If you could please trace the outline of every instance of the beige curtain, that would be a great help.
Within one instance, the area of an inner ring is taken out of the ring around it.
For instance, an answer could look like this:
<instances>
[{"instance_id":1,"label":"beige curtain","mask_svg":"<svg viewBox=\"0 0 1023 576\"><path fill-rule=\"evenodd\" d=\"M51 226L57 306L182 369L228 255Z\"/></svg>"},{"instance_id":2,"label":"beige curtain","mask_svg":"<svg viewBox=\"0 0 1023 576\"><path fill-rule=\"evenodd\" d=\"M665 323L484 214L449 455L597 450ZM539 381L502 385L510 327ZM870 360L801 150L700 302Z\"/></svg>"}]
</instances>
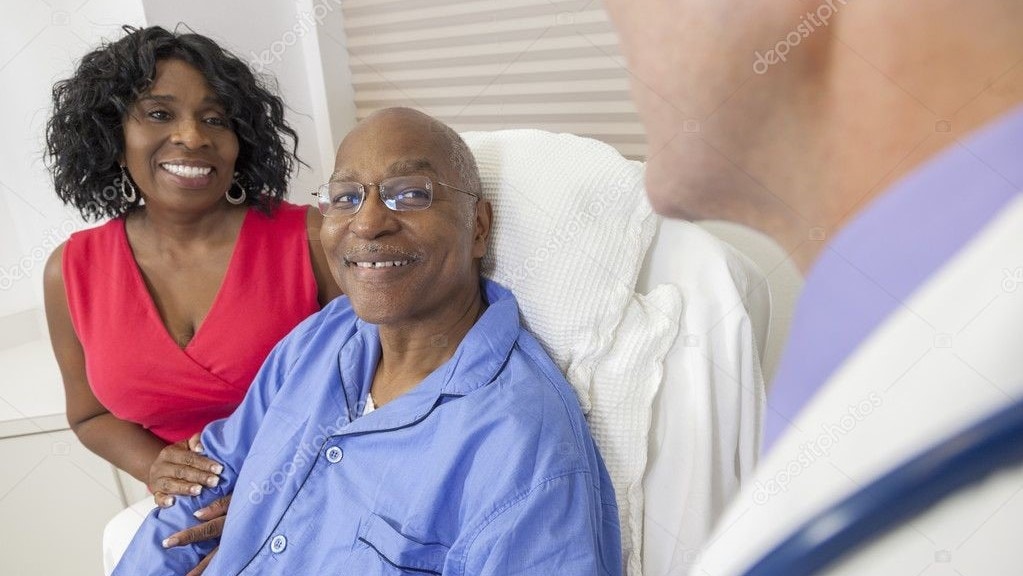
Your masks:
<instances>
[{"instance_id":1,"label":"beige curtain","mask_svg":"<svg viewBox=\"0 0 1023 576\"><path fill-rule=\"evenodd\" d=\"M358 118L362 118L380 108L399 105L417 107L449 123L459 131L516 128L537 128L557 132L568 132L603 140L631 159L643 159L647 151L642 129L628 92L628 75L613 31L601 4L595 1L515 0L454 1L432 0L345 0L342 4Z\"/></svg>"}]
</instances>

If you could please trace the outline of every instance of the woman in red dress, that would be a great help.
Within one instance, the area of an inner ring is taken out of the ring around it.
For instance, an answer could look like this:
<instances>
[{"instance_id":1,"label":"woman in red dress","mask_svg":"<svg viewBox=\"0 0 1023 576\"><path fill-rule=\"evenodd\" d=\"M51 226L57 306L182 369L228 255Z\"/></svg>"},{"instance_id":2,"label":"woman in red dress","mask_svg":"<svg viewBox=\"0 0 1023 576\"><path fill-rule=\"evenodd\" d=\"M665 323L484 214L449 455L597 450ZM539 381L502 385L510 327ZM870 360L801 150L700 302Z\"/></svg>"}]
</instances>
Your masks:
<instances>
[{"instance_id":1,"label":"woman in red dress","mask_svg":"<svg viewBox=\"0 0 1023 576\"><path fill-rule=\"evenodd\" d=\"M251 73L246 64L201 34L173 34L161 28L126 29L128 35L85 56L73 76L54 85L53 112L47 127L48 161L59 197L91 220L110 219L104 225L75 234L52 253L45 270L45 300L52 345L64 380L69 425L86 447L148 485L162 504L169 504L170 494L187 494L217 482L217 463L197 457L171 474L166 447L187 439L212 420L229 415L240 402L265 357L280 338L340 292L330 274L317 236L322 219L317 210L284 202L288 180L296 164L297 134L285 123L283 102ZM163 466L155 464L164 450Z\"/></svg>"}]
</instances>

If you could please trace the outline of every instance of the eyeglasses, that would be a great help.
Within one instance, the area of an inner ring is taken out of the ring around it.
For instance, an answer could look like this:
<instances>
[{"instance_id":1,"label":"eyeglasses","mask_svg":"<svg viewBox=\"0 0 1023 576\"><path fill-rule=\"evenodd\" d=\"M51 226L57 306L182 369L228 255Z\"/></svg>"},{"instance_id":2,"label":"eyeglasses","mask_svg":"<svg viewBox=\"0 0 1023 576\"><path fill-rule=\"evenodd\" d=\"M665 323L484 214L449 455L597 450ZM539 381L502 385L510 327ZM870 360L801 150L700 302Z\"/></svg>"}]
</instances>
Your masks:
<instances>
[{"instance_id":1,"label":"eyeglasses","mask_svg":"<svg viewBox=\"0 0 1023 576\"><path fill-rule=\"evenodd\" d=\"M431 206L434 194L433 187L434 181L425 176L400 176L384 179L379 184L367 183L333 181L323 185L314 194L317 198L318 208L323 216L355 215L366 201L366 187L376 186L381 199L385 206L393 211L418 211L427 209ZM435 182L440 185L471 196L479 201L480 196L440 181Z\"/></svg>"}]
</instances>

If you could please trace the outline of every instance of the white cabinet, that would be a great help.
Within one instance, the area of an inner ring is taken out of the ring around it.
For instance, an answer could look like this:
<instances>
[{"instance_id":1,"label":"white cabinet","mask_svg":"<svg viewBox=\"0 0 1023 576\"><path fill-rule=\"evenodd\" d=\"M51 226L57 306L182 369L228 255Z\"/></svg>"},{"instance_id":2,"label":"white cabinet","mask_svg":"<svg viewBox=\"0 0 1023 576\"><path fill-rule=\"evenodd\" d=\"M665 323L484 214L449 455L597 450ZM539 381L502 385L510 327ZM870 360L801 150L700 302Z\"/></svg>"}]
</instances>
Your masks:
<instances>
[{"instance_id":1,"label":"white cabinet","mask_svg":"<svg viewBox=\"0 0 1023 576\"><path fill-rule=\"evenodd\" d=\"M24 576L102 575L102 532L105 523L122 508L122 501L112 467L80 444L69 429L0 439L0 529L0 574Z\"/></svg>"},{"instance_id":2,"label":"white cabinet","mask_svg":"<svg viewBox=\"0 0 1023 576\"><path fill-rule=\"evenodd\" d=\"M102 532L106 522L122 509L122 494L111 465L87 450L67 427L62 386L48 341L34 338L0 350L0 575L25 576L102 575ZM10 321L2 326L10 330Z\"/></svg>"}]
</instances>

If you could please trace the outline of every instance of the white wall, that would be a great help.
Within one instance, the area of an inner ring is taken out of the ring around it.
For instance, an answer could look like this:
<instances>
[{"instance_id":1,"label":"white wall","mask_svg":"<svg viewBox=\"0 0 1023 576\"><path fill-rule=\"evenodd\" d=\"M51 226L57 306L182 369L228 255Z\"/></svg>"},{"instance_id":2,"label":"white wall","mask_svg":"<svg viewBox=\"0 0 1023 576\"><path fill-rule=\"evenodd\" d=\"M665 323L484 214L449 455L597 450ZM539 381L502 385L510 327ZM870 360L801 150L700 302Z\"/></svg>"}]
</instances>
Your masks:
<instances>
[{"instance_id":1,"label":"white wall","mask_svg":"<svg viewBox=\"0 0 1023 576\"><path fill-rule=\"evenodd\" d=\"M0 109L0 121L5 136L0 141L0 313L0 317L42 306L41 270L46 257L72 231L83 226L83 222L72 212L64 209L52 192L52 186L42 161L44 127L50 108L50 92L54 81L69 74L80 57L103 37L118 36L120 23L142 23L141 4L135 0L93 0L86 3L58 0L18 3L16 9L7 8L0 22Z\"/></svg>"}]
</instances>

